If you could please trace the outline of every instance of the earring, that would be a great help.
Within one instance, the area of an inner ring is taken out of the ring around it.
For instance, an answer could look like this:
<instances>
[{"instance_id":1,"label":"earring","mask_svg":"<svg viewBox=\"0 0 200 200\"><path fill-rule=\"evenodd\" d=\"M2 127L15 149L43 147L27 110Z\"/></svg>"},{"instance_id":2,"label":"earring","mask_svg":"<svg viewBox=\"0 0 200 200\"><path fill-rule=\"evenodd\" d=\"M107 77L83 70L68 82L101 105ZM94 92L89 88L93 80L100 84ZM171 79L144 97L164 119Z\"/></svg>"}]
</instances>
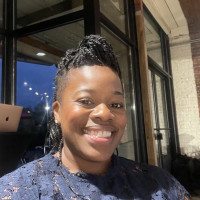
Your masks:
<instances>
[{"instance_id":1,"label":"earring","mask_svg":"<svg viewBox=\"0 0 200 200\"><path fill-rule=\"evenodd\" d=\"M56 119L55 121L56 125L58 122Z\"/></svg>"}]
</instances>

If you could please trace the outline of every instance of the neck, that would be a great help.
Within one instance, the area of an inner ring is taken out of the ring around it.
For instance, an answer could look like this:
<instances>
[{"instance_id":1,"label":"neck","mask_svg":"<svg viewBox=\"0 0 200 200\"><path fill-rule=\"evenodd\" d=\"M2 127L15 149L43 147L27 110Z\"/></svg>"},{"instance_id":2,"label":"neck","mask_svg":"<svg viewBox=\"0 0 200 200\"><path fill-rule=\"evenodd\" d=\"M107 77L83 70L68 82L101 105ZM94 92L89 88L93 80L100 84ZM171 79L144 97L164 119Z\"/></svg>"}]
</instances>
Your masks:
<instances>
[{"instance_id":1,"label":"neck","mask_svg":"<svg viewBox=\"0 0 200 200\"><path fill-rule=\"evenodd\" d=\"M61 160L64 166L66 166L71 173L75 173L79 171L82 171L86 173L100 175L104 175L109 167L111 162L111 159L104 161L95 161L87 159L87 160L81 157L75 156L69 151L69 149L64 146L61 153Z\"/></svg>"}]
</instances>

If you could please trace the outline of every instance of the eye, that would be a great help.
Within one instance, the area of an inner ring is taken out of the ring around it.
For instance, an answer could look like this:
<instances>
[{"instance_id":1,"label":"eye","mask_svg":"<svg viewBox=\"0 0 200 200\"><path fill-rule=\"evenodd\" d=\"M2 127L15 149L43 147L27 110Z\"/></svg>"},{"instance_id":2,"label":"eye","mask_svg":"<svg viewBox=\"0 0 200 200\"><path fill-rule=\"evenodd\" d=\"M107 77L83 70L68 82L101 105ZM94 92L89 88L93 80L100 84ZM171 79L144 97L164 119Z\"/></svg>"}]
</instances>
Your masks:
<instances>
[{"instance_id":1,"label":"eye","mask_svg":"<svg viewBox=\"0 0 200 200\"><path fill-rule=\"evenodd\" d=\"M85 105L91 105L92 103L92 101L88 99L82 99L78 100L79 103Z\"/></svg>"},{"instance_id":2,"label":"eye","mask_svg":"<svg viewBox=\"0 0 200 200\"><path fill-rule=\"evenodd\" d=\"M119 103L115 103L111 104L111 107L114 108L123 108L125 106L123 104Z\"/></svg>"}]
</instances>

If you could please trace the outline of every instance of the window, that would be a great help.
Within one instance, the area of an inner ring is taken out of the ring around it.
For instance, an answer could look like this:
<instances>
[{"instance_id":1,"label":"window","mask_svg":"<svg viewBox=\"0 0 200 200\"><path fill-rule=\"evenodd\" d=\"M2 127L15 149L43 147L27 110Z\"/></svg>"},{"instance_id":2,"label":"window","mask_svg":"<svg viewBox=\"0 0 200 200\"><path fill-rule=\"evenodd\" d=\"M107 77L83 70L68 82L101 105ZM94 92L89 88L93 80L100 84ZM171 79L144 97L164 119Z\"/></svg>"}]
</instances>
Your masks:
<instances>
[{"instance_id":1,"label":"window","mask_svg":"<svg viewBox=\"0 0 200 200\"><path fill-rule=\"evenodd\" d=\"M3 26L3 0L0 0L0 28L4 27Z\"/></svg>"},{"instance_id":2,"label":"window","mask_svg":"<svg viewBox=\"0 0 200 200\"><path fill-rule=\"evenodd\" d=\"M29 145L29 149L37 146L41 146L45 143L45 139L47 136L47 122L51 114L51 106L53 101L54 87L55 89L53 80L55 76L57 71L56 66L60 60L60 57L64 56L66 50L77 46L79 41L84 37L84 31L83 20L75 23L69 24L65 26L38 33L30 36L24 37L19 39L17 43L18 57L17 70L17 105L24 106L23 110L22 117L20 124L19 131L22 134L30 135L27 142Z\"/></svg>"},{"instance_id":3,"label":"window","mask_svg":"<svg viewBox=\"0 0 200 200\"><path fill-rule=\"evenodd\" d=\"M150 79L152 108L152 113L155 137L157 149L158 162L159 166L164 168L170 171L171 167L172 157L176 155L179 151L178 135L176 123L176 116L174 104L173 87L171 72L171 68L169 52L169 46L168 37L153 17L145 6L144 12L145 32L147 48L148 58L148 66L150 71L149 75Z\"/></svg>"},{"instance_id":4,"label":"window","mask_svg":"<svg viewBox=\"0 0 200 200\"><path fill-rule=\"evenodd\" d=\"M103 25L101 31L103 37L104 35L111 44L118 59L122 74L122 79L124 90L126 106L127 118L127 126L124 135L118 148L119 152L119 155L130 159L134 160L134 152L133 133L133 122L132 113L134 105L131 101L132 89L130 85L130 79L129 75L130 73L130 69L129 50L128 46L126 45L121 41L110 31L105 27Z\"/></svg>"},{"instance_id":5,"label":"window","mask_svg":"<svg viewBox=\"0 0 200 200\"><path fill-rule=\"evenodd\" d=\"M22 27L26 26L49 19L67 14L83 9L83 1L81 0L69 0L65 1L61 0L47 0L49 1L41 0L28 1L26 0L17 0L17 25L18 27Z\"/></svg>"},{"instance_id":6,"label":"window","mask_svg":"<svg viewBox=\"0 0 200 200\"><path fill-rule=\"evenodd\" d=\"M1 98L2 94L1 96L2 88L2 58L0 58L0 104L1 102Z\"/></svg>"},{"instance_id":7,"label":"window","mask_svg":"<svg viewBox=\"0 0 200 200\"><path fill-rule=\"evenodd\" d=\"M144 9L144 13L145 31L146 40L147 52L148 56L156 62L159 66L163 68L162 54L161 45L160 31L159 30L155 23L153 21L145 11Z\"/></svg>"},{"instance_id":8,"label":"window","mask_svg":"<svg viewBox=\"0 0 200 200\"><path fill-rule=\"evenodd\" d=\"M127 3L126 1L118 0L100 0L100 10L104 16L105 15L115 26L117 26L120 30L121 31L126 34L128 33L127 27L127 23L126 4Z\"/></svg>"}]
</instances>

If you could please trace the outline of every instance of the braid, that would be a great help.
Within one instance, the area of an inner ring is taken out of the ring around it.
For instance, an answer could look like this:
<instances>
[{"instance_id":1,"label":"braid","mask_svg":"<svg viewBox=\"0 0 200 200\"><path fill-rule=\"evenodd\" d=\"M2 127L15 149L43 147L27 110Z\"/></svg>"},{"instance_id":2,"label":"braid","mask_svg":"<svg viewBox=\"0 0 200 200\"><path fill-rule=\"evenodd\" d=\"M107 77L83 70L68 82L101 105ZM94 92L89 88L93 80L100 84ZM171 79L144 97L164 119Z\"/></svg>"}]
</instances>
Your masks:
<instances>
[{"instance_id":1,"label":"braid","mask_svg":"<svg viewBox=\"0 0 200 200\"><path fill-rule=\"evenodd\" d=\"M65 57L63 57L58 65L58 70L56 76L54 80L56 87L54 93L54 101L61 101L61 95L66 86L67 82L67 75L69 70L73 68L79 68L85 65L90 66L96 65L101 66L106 66L113 70L119 77L121 80L121 73L117 59L113 51L113 49L111 45L107 42L105 38L97 35L89 35L91 36L86 36L79 45L77 49L71 49L66 51ZM54 118L53 114L52 117L49 123L49 127L50 137L53 143L55 149L58 150L59 145L62 138L62 136L61 127L57 124L55 124Z\"/></svg>"},{"instance_id":2,"label":"braid","mask_svg":"<svg viewBox=\"0 0 200 200\"><path fill-rule=\"evenodd\" d=\"M63 141L63 136L60 141L59 148L58 146L59 158L58 165L62 163L62 155Z\"/></svg>"}]
</instances>

